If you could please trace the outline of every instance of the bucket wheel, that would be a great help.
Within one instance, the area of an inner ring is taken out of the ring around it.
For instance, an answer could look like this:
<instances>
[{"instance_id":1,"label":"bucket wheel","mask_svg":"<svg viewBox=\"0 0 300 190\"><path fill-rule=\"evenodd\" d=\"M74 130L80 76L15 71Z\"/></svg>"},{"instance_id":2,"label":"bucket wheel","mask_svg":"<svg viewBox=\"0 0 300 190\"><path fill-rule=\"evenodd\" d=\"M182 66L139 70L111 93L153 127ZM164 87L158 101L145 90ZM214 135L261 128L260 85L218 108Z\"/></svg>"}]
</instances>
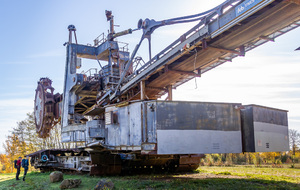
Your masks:
<instances>
[{"instance_id":1,"label":"bucket wheel","mask_svg":"<svg viewBox=\"0 0 300 190\"><path fill-rule=\"evenodd\" d=\"M48 78L41 78L39 82L36 90L34 106L34 114L36 127L36 131L39 137L41 138L45 138L49 136L50 132L50 131L59 121L58 106L57 97L60 96L59 94L53 95L54 88L50 85L52 85L52 81Z\"/></svg>"}]
</instances>

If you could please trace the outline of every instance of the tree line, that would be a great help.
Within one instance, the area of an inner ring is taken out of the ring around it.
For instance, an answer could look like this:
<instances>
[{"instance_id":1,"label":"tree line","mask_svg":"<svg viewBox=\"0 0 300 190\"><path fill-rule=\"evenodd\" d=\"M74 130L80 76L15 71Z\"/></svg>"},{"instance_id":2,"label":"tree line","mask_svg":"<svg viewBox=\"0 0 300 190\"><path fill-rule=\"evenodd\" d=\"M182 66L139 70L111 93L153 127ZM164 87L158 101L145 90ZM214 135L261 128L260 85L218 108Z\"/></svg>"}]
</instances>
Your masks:
<instances>
[{"instance_id":1,"label":"tree line","mask_svg":"<svg viewBox=\"0 0 300 190\"><path fill-rule=\"evenodd\" d=\"M0 154L0 173L10 173L15 172L14 165L13 161L28 154L44 149L50 149L69 148L70 145L61 142L61 135L60 131L61 129L60 125L56 125L50 132L50 136L44 139L38 137L36 130L35 124L34 117L33 113L28 113L26 119L22 121L17 123L17 127L13 128L9 135L6 138L5 143L3 143L4 151L5 149L5 154Z\"/></svg>"},{"instance_id":2,"label":"tree line","mask_svg":"<svg viewBox=\"0 0 300 190\"><path fill-rule=\"evenodd\" d=\"M33 113L28 113L26 118L22 121L17 123L17 127L12 129L7 137L3 146L5 150L5 154L0 154L0 173L10 173L15 172L13 165L13 161L17 159L19 156L23 157L28 154L44 149L61 149L70 148L74 147L74 144L66 143L61 143L61 129L60 125L56 125L50 132L50 137L43 139L38 137L36 130L35 124L34 117ZM291 129L289 131L290 149L292 150L288 152L283 152L251 153L229 154L213 154L207 155L202 161L201 165L221 165L244 164L274 164L291 163L292 165L300 162L300 134L297 130Z\"/></svg>"}]
</instances>

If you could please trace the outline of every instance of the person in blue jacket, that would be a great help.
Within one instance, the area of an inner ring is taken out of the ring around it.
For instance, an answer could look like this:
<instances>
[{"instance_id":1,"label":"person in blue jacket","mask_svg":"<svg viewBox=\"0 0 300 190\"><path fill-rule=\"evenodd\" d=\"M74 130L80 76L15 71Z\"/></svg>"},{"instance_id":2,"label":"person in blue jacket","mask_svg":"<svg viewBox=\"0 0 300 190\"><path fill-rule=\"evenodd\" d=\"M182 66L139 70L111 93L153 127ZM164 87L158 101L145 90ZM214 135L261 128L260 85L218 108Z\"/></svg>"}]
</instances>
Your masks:
<instances>
[{"instance_id":1,"label":"person in blue jacket","mask_svg":"<svg viewBox=\"0 0 300 190\"><path fill-rule=\"evenodd\" d=\"M29 163L29 156L27 156L25 157L27 158L22 160L22 164L21 164L24 169L24 172L23 181L25 181L26 174L27 174Z\"/></svg>"}]
</instances>

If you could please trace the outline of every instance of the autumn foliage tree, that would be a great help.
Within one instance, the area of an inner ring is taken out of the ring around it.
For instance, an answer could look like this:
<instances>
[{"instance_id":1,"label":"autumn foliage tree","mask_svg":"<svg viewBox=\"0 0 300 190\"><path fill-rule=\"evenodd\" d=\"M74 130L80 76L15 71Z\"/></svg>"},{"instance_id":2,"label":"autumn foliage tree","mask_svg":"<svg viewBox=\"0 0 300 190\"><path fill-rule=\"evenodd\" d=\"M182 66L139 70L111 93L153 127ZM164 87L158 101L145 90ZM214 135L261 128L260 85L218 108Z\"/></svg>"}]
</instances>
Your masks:
<instances>
[{"instance_id":1,"label":"autumn foliage tree","mask_svg":"<svg viewBox=\"0 0 300 190\"><path fill-rule=\"evenodd\" d=\"M50 132L50 137L42 139L37 136L33 113L28 113L26 119L17 123L17 127L13 128L11 135L7 136L7 138L3 146L5 150L6 154L0 157L0 162L5 173L9 173L14 172L13 161L17 159L20 156L24 157L25 155L44 149L50 149L67 148L71 145L61 143L60 125L56 125ZM4 172L0 169L0 171Z\"/></svg>"},{"instance_id":2,"label":"autumn foliage tree","mask_svg":"<svg viewBox=\"0 0 300 190\"><path fill-rule=\"evenodd\" d=\"M5 163L6 167L6 172L11 173L9 172L13 172L14 167L13 166L13 160L17 159L18 157L24 155L22 154L26 153L25 146L26 148L26 143L21 141L20 140L18 136L14 134L10 135L12 136L8 136L5 142L4 147L6 153L7 159L7 163Z\"/></svg>"}]
</instances>

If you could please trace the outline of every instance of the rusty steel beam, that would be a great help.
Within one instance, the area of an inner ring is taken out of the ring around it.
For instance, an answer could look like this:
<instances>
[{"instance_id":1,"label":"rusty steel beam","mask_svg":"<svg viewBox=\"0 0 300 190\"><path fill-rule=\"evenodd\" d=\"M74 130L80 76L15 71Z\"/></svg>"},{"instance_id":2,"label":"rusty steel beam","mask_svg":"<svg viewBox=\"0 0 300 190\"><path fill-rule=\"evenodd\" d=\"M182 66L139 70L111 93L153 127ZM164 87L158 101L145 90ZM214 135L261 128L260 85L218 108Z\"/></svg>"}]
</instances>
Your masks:
<instances>
[{"instance_id":1,"label":"rusty steel beam","mask_svg":"<svg viewBox=\"0 0 300 190\"><path fill-rule=\"evenodd\" d=\"M169 72L174 72L179 73L185 75L189 75L197 77L201 77L201 75L196 73L192 71L186 71L178 70L168 69Z\"/></svg>"},{"instance_id":2,"label":"rusty steel beam","mask_svg":"<svg viewBox=\"0 0 300 190\"><path fill-rule=\"evenodd\" d=\"M209 46L206 48L212 49L218 51L222 53L228 53L240 55L240 52L235 50L228 49L217 47Z\"/></svg>"},{"instance_id":3,"label":"rusty steel beam","mask_svg":"<svg viewBox=\"0 0 300 190\"><path fill-rule=\"evenodd\" d=\"M172 85L168 85L170 86L167 86L168 92L168 100L171 101L173 100L172 87Z\"/></svg>"},{"instance_id":4,"label":"rusty steel beam","mask_svg":"<svg viewBox=\"0 0 300 190\"><path fill-rule=\"evenodd\" d=\"M165 88L156 87L146 86L146 89L148 89L152 90L150 89L154 90L158 90L167 92L167 89Z\"/></svg>"}]
</instances>

